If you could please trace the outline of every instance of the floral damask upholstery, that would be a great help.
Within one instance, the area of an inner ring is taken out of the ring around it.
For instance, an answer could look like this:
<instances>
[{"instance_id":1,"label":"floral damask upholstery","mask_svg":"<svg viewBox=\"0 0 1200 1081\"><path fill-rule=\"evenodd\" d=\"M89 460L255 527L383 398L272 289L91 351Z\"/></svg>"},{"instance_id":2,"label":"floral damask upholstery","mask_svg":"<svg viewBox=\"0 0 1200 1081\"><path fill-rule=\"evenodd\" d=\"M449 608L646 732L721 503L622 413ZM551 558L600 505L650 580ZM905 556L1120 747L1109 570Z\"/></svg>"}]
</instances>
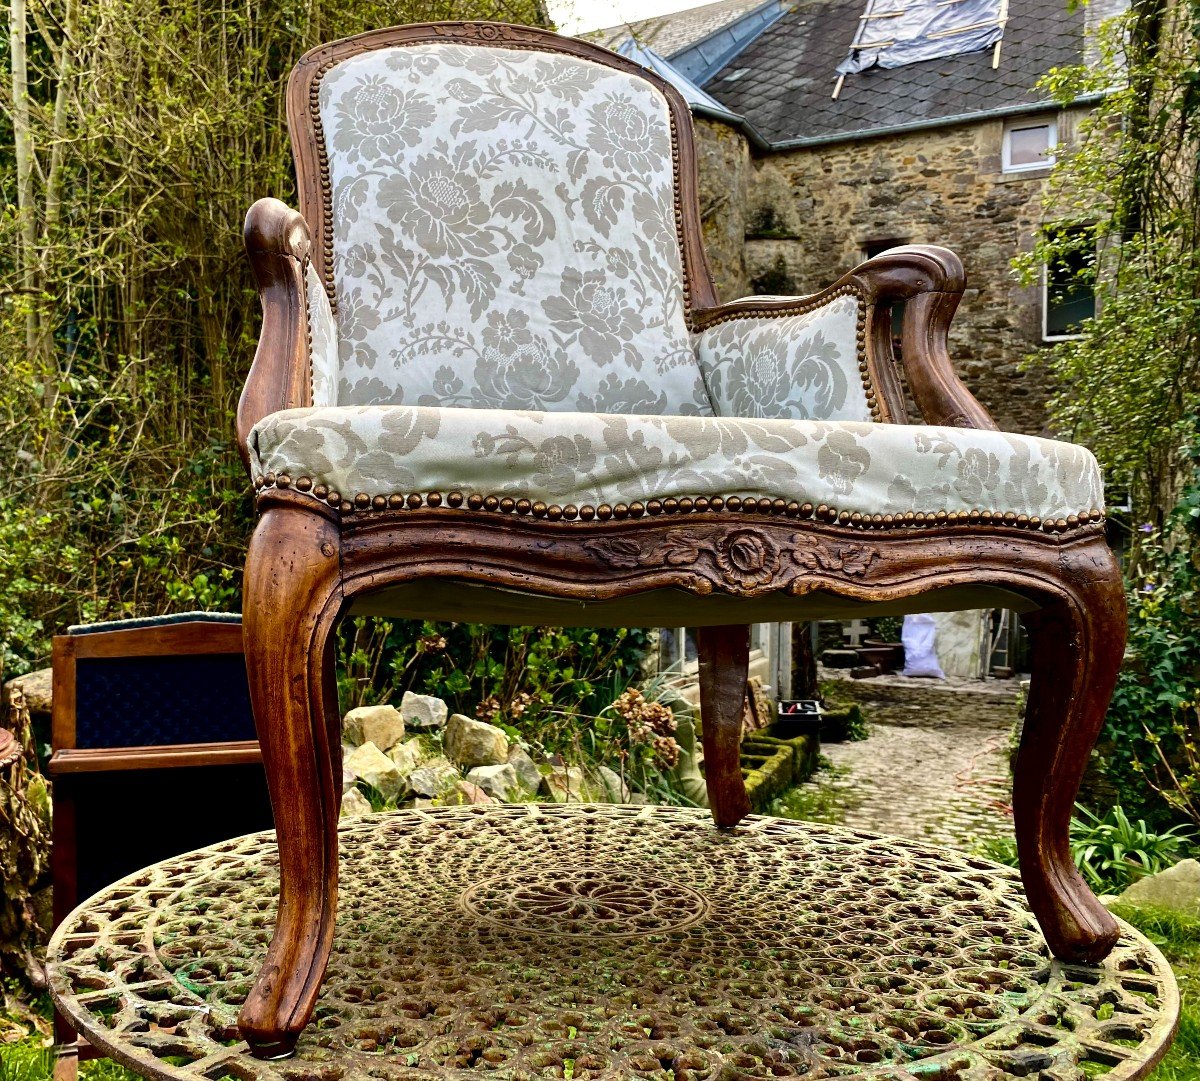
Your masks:
<instances>
[{"instance_id":1,"label":"floral damask upholstery","mask_svg":"<svg viewBox=\"0 0 1200 1081\"><path fill-rule=\"evenodd\" d=\"M333 264L340 347L339 405L392 404L690 414L711 413L685 319L669 114L663 96L648 82L579 58L511 49L431 44L373 51L337 64L320 83L320 120L325 134L333 202Z\"/></svg>"},{"instance_id":2,"label":"floral damask upholstery","mask_svg":"<svg viewBox=\"0 0 1200 1081\"><path fill-rule=\"evenodd\" d=\"M849 294L807 313L779 318L738 318L710 327L698 336L698 362L717 416L868 421L871 417L865 389L857 367L856 323L860 301Z\"/></svg>"},{"instance_id":3,"label":"floral damask upholstery","mask_svg":"<svg viewBox=\"0 0 1200 1081\"><path fill-rule=\"evenodd\" d=\"M808 502L866 516L978 509L1054 520L1103 506L1097 463L1076 445L981 430L873 424L858 337L862 299L850 290L794 315L738 314L693 333L687 323L669 112L658 88L639 77L582 58L533 50L427 43L367 51L336 63L321 79L317 109L328 163L331 221L329 281L305 268L314 408L276 412L257 423L248 442L252 469L266 484L278 476L348 500L450 491L521 498L567 507L720 496Z\"/></svg>"},{"instance_id":4,"label":"floral damask upholstery","mask_svg":"<svg viewBox=\"0 0 1200 1081\"><path fill-rule=\"evenodd\" d=\"M325 287L310 263L306 269L306 295L311 365L312 399L315 406L336 406L337 385L339 376L338 339L337 328Z\"/></svg>"},{"instance_id":5,"label":"floral damask upholstery","mask_svg":"<svg viewBox=\"0 0 1200 1081\"><path fill-rule=\"evenodd\" d=\"M522 497L552 505L611 505L676 497L764 497L822 504L865 515L981 509L1054 519L1102 507L1103 491L1098 467L1089 452L1073 444L985 430L884 424L417 407L377 406L285 410L268 416L255 428L251 442L252 466L258 474L306 480L347 497L454 491Z\"/></svg>"}]
</instances>

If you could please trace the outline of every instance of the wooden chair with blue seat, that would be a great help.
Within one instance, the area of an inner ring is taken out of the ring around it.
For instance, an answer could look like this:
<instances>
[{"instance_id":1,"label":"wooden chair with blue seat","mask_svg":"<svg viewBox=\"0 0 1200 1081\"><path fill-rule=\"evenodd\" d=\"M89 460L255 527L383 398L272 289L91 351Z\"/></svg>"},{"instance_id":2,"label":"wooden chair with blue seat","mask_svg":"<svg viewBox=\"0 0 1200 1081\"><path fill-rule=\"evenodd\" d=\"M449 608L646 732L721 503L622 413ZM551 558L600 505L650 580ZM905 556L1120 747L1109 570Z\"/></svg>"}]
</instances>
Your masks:
<instances>
[{"instance_id":1,"label":"wooden chair with blue seat","mask_svg":"<svg viewBox=\"0 0 1200 1081\"><path fill-rule=\"evenodd\" d=\"M305 55L291 77L287 99L301 210L263 199L248 214L245 237L265 310L261 341L241 402L237 428L261 512L246 566L244 613L251 694L278 827L282 895L270 950L239 1020L257 1055L288 1055L312 1012L332 944L336 906L340 739L331 643L336 622L348 612L494 622L698 627L707 782L716 827L734 827L749 812L737 759L750 623L996 606L1021 611L1031 635L1035 668L1015 777L1014 804L1024 886L1053 953L1064 959L1095 961L1111 950L1118 927L1077 874L1067 844L1072 803L1114 683L1125 635L1121 575L1104 538L1101 474L1088 451L1066 443L1001 432L953 372L946 332L964 289L963 266L949 250L928 246L893 248L806 297L758 297L718 304L702 250L691 120L682 98L659 78L603 48L536 29L469 22L396 27L325 45ZM902 357L893 356L891 308L903 300ZM905 383L923 418L907 424Z\"/></svg>"}]
</instances>

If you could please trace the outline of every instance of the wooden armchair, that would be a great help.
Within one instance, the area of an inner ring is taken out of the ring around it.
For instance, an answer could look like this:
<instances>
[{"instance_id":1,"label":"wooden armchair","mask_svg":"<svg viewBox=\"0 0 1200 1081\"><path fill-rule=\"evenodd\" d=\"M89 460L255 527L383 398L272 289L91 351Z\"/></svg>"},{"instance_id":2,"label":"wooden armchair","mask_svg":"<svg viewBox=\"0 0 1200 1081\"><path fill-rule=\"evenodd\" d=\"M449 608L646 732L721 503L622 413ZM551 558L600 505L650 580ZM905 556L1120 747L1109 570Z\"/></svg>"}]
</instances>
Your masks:
<instances>
[{"instance_id":1,"label":"wooden armchair","mask_svg":"<svg viewBox=\"0 0 1200 1081\"><path fill-rule=\"evenodd\" d=\"M430 24L383 30L321 47L304 56L291 77L287 99L302 211L263 199L248 214L245 239L261 292L265 325L239 410L238 435L262 512L246 562L244 616L250 688L278 826L282 894L270 950L239 1021L258 1055L287 1055L313 1010L332 941L336 902L340 740L331 644L335 623L348 612L516 623L698 627L704 741L715 824L732 828L749 812L737 761L750 623L998 605L1022 612L1031 634L1035 668L1015 782L1015 813L1026 893L1056 956L1095 961L1112 948L1118 927L1074 870L1067 826L1082 771L1108 702L1125 638L1120 572L1104 540L1101 475L1089 452L1068 444L1001 432L953 372L945 336L965 284L960 260L941 247L900 247L870 260L816 295L717 303L702 249L690 115L682 99L657 77L607 50L543 31L495 24ZM926 425L907 425L900 367L892 354L890 305L904 299L902 373Z\"/></svg>"}]
</instances>

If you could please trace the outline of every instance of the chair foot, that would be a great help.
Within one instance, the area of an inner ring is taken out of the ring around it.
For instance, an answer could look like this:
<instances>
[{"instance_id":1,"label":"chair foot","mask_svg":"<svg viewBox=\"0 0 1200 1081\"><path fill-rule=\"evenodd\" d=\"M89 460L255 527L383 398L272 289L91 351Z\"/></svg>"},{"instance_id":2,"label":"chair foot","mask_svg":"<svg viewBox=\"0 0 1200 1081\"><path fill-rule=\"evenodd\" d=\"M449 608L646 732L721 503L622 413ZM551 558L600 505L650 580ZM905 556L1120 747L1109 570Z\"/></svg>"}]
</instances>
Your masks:
<instances>
[{"instance_id":1,"label":"chair foot","mask_svg":"<svg viewBox=\"0 0 1200 1081\"><path fill-rule=\"evenodd\" d=\"M289 1058L294 1055L299 1033L297 1033L273 1042L269 1041L259 1042L249 1038L247 1040L251 1053L254 1057L265 1061L277 1061Z\"/></svg>"},{"instance_id":2,"label":"chair foot","mask_svg":"<svg viewBox=\"0 0 1200 1081\"><path fill-rule=\"evenodd\" d=\"M337 717L331 717L332 635L341 603L337 529L320 514L282 505L266 510L255 532L248 553L244 592L244 642L251 698L271 797L279 850L280 891L275 930L264 962L238 1016L240 1032L257 1058L287 1058L312 1013L332 948L337 896L337 820L341 777L335 774Z\"/></svg>"},{"instance_id":3,"label":"chair foot","mask_svg":"<svg viewBox=\"0 0 1200 1081\"><path fill-rule=\"evenodd\" d=\"M1053 954L1064 961L1094 963L1108 955L1119 936L1119 927L1076 869L1069 846L1069 826L1082 777L1109 704L1124 649L1126 631L1124 591L1118 567L1105 546L1097 557L1079 560L1056 599L1024 619L1031 638L1032 675L1023 733L1014 772L1014 813L1021 872L1029 902Z\"/></svg>"},{"instance_id":4,"label":"chair foot","mask_svg":"<svg viewBox=\"0 0 1200 1081\"><path fill-rule=\"evenodd\" d=\"M740 766L740 748L748 669L750 627L744 625L698 628L697 638L701 708L702 739L705 757L705 776L711 811L717 827L729 828L738 825L751 811Z\"/></svg>"}]
</instances>

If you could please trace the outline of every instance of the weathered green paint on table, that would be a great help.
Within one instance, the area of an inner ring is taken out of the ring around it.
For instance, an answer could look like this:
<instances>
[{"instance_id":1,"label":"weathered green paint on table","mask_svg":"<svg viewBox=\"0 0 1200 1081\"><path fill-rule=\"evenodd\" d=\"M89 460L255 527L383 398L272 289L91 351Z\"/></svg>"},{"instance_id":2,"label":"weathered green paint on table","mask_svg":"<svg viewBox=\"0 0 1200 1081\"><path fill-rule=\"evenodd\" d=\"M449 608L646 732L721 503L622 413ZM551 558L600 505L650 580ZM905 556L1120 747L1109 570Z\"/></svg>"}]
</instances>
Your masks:
<instances>
[{"instance_id":1,"label":"weathered green paint on table","mask_svg":"<svg viewBox=\"0 0 1200 1081\"><path fill-rule=\"evenodd\" d=\"M672 808L516 805L398 812L355 819L342 828L339 921L333 956L317 1011L291 1059L269 1063L251 1058L237 1031L236 1016L270 938L277 886L274 838L263 833L168 860L103 891L75 911L58 930L49 949L54 999L90 1041L146 1077L308 1081L431 1077L689 1079L858 1076L883 1081L1000 1081L1014 1077L1134 1079L1146 1075L1168 1045L1179 1009L1175 981L1157 949L1127 926L1112 956L1096 967L1054 962L1028 910L1014 871L959 854L843 829L752 816L736 830L717 831L705 812Z\"/></svg>"}]
</instances>

